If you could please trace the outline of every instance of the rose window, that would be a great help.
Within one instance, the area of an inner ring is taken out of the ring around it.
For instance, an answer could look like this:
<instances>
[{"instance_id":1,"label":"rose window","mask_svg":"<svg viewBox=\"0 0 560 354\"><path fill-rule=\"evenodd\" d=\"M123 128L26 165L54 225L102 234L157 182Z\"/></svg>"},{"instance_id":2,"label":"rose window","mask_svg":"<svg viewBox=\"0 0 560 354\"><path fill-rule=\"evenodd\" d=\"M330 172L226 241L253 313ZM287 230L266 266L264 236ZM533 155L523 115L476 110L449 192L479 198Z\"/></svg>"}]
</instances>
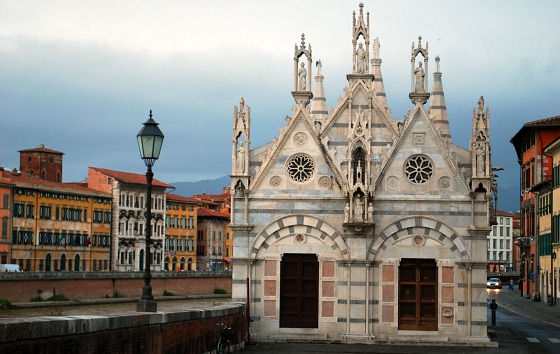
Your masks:
<instances>
[{"instance_id":1,"label":"rose window","mask_svg":"<svg viewBox=\"0 0 560 354\"><path fill-rule=\"evenodd\" d=\"M287 172L291 179L297 182L302 183L307 181L313 176L315 165L315 163L311 157L305 154L296 154L289 159L287 165Z\"/></svg>"},{"instance_id":2,"label":"rose window","mask_svg":"<svg viewBox=\"0 0 560 354\"><path fill-rule=\"evenodd\" d=\"M415 155L410 158L406 163L405 168L405 173L411 183L415 184L423 184L427 182L433 174L433 167L431 162L426 156L420 155Z\"/></svg>"}]
</instances>

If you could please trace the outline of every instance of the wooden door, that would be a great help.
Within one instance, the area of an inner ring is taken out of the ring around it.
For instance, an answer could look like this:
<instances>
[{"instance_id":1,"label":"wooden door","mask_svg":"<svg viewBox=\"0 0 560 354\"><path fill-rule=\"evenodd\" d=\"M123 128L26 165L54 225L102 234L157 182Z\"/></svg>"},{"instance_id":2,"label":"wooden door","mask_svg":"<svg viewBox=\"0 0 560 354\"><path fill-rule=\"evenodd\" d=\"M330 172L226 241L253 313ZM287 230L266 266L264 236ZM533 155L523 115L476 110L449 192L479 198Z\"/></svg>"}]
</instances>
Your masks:
<instances>
[{"instance_id":1,"label":"wooden door","mask_svg":"<svg viewBox=\"0 0 560 354\"><path fill-rule=\"evenodd\" d=\"M437 290L438 286L437 277L437 267L434 259L403 259L400 264L399 271L399 301L398 308L399 330L417 330L432 331L437 330L438 326L437 319L438 297Z\"/></svg>"},{"instance_id":2,"label":"wooden door","mask_svg":"<svg viewBox=\"0 0 560 354\"><path fill-rule=\"evenodd\" d=\"M280 327L287 328L318 328L318 300L319 278L319 263L315 254L284 254L281 262L280 283Z\"/></svg>"}]
</instances>

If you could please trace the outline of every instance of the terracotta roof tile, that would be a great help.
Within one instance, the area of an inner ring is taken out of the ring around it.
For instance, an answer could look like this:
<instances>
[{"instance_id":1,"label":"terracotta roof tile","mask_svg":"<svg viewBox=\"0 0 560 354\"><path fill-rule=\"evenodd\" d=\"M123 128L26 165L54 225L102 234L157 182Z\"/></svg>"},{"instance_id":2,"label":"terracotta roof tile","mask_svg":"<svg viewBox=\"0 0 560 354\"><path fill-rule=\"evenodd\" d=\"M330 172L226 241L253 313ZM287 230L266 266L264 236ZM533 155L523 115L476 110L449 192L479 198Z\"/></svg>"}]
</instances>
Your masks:
<instances>
[{"instance_id":1,"label":"terracotta roof tile","mask_svg":"<svg viewBox=\"0 0 560 354\"><path fill-rule=\"evenodd\" d=\"M64 153L54 150L46 148L42 145L41 145L37 148L20 150L17 152L27 152L25 153L32 152L43 152L55 154L64 155Z\"/></svg>"},{"instance_id":2,"label":"terracotta roof tile","mask_svg":"<svg viewBox=\"0 0 560 354\"><path fill-rule=\"evenodd\" d=\"M31 188L47 190L55 190L63 192L71 193L75 193L95 195L110 197L110 194L91 189L81 184L77 183L66 183L56 182L39 179L34 177L32 178L24 176L18 175L13 175L7 178L3 178L10 180L16 187Z\"/></svg>"},{"instance_id":3,"label":"terracotta roof tile","mask_svg":"<svg viewBox=\"0 0 560 354\"><path fill-rule=\"evenodd\" d=\"M197 216L200 217L218 217L225 218L229 219L231 217L227 214L216 211L211 210L204 208L198 208L197 212Z\"/></svg>"},{"instance_id":4,"label":"terracotta roof tile","mask_svg":"<svg viewBox=\"0 0 560 354\"><path fill-rule=\"evenodd\" d=\"M166 195L166 199L170 201L184 202L189 203L196 203L196 204L200 203L200 200L198 198L181 196L179 195L168 193Z\"/></svg>"},{"instance_id":5,"label":"terracotta roof tile","mask_svg":"<svg viewBox=\"0 0 560 354\"><path fill-rule=\"evenodd\" d=\"M114 178L122 182L135 184L146 185L146 177L144 174L140 174L127 172L117 171L101 168L93 167L89 167L110 177ZM174 188L173 186L158 180L154 178L152 182L153 187L154 186L168 188Z\"/></svg>"}]
</instances>

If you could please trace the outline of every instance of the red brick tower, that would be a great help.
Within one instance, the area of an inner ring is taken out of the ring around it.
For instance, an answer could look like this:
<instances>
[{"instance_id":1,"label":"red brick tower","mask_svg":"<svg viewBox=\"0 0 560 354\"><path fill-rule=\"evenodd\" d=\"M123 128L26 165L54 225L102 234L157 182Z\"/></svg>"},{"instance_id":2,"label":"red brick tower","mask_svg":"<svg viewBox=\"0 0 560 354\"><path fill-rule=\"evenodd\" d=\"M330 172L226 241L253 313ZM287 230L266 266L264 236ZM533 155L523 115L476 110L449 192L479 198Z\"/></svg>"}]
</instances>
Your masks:
<instances>
[{"instance_id":1,"label":"red brick tower","mask_svg":"<svg viewBox=\"0 0 560 354\"><path fill-rule=\"evenodd\" d=\"M34 176L39 179L56 182L62 182L62 162L64 153L57 151L45 148L42 143L39 147L34 149L20 150L20 168L22 175L29 176L29 177Z\"/></svg>"}]
</instances>

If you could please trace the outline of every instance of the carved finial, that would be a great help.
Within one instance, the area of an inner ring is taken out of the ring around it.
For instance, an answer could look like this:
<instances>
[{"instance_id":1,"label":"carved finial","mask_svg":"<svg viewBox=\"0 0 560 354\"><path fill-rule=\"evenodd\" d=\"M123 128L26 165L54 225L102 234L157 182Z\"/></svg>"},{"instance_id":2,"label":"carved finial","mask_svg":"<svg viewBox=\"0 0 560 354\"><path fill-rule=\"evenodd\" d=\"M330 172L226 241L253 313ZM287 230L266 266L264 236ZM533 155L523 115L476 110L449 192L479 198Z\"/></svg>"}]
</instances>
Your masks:
<instances>
[{"instance_id":1,"label":"carved finial","mask_svg":"<svg viewBox=\"0 0 560 354\"><path fill-rule=\"evenodd\" d=\"M151 119L153 116L152 111L150 108L149 118Z\"/></svg>"},{"instance_id":2,"label":"carved finial","mask_svg":"<svg viewBox=\"0 0 560 354\"><path fill-rule=\"evenodd\" d=\"M420 48L423 46L421 44L422 36L419 36L418 39L418 48Z\"/></svg>"},{"instance_id":3,"label":"carved finial","mask_svg":"<svg viewBox=\"0 0 560 354\"><path fill-rule=\"evenodd\" d=\"M360 16L364 15L363 14L363 9L364 5L363 2L360 2L359 6L360 8Z\"/></svg>"},{"instance_id":4,"label":"carved finial","mask_svg":"<svg viewBox=\"0 0 560 354\"><path fill-rule=\"evenodd\" d=\"M303 49L305 49L305 35L306 34L302 33L301 38L301 44L300 48Z\"/></svg>"},{"instance_id":5,"label":"carved finial","mask_svg":"<svg viewBox=\"0 0 560 354\"><path fill-rule=\"evenodd\" d=\"M435 72L438 72L439 74L440 70L440 59L439 54L438 57L437 55L435 59L436 63Z\"/></svg>"}]
</instances>

